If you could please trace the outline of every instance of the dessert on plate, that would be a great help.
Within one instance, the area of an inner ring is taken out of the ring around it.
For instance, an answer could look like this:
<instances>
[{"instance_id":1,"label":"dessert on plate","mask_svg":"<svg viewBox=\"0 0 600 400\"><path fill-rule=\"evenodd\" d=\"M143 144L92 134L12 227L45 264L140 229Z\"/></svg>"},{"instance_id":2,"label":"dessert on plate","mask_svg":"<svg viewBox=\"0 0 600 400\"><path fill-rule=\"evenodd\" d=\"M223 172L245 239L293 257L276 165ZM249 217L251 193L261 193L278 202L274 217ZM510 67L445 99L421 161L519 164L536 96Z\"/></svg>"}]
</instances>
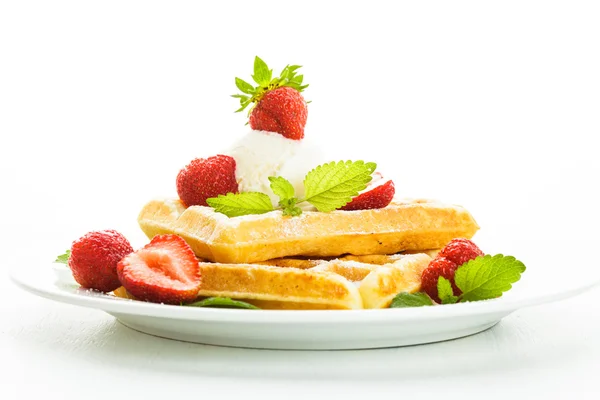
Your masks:
<instances>
[{"instance_id":1,"label":"dessert on plate","mask_svg":"<svg viewBox=\"0 0 600 400\"><path fill-rule=\"evenodd\" d=\"M114 231L90 232L74 242L69 252L58 259L69 266L75 279L82 287L109 293L122 298L180 306L299 310L364 309L427 306L498 298L518 280L526 267L512 256L485 255L471 239L480 227L464 207L426 199L408 199L397 196L395 182L377 171L374 162L327 160L319 148L304 141L308 107L302 93L307 87L297 65L287 65L277 78L260 58L255 57L253 85L237 77L234 81L241 93L232 96L240 100L240 112L248 109L249 132L222 154L191 160L176 176L177 197L150 200L138 214L138 224L151 242L135 251L124 236Z\"/></svg>"}]
</instances>

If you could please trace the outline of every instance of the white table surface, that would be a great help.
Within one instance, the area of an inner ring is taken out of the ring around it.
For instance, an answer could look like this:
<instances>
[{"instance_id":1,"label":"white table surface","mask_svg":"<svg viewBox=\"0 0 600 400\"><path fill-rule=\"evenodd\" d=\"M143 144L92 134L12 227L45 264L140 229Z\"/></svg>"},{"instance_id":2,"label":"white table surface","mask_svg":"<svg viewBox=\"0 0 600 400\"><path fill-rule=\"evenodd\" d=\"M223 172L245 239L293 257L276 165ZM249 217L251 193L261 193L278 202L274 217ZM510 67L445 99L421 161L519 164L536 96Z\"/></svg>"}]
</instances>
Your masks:
<instances>
[{"instance_id":1,"label":"white table surface","mask_svg":"<svg viewBox=\"0 0 600 400\"><path fill-rule=\"evenodd\" d=\"M174 196L175 175L191 159L219 153L247 131L243 114L235 114L233 76L250 79L253 56L260 55L278 72L286 63L302 64L310 103L306 137L336 159L361 159L378 162L379 169L395 180L397 192L404 197L428 197L466 206L482 226L475 239L486 252L513 254L556 282L564 275L585 282L588 271L599 271L600 212L598 139L600 100L600 3L593 1L464 1L388 2L379 1L311 2L251 1L224 2L76 1L0 1L0 399L144 399L346 398L425 399L600 399L600 289L566 301L517 311L488 332L439 344L380 350L329 352L258 351L188 344L152 337L129 330L104 313L45 300L19 290L8 279L8 268L27 268L36 263L49 263L87 230L116 229L125 234L136 248L147 243L134 221L141 206L153 196Z\"/></svg>"},{"instance_id":2,"label":"white table surface","mask_svg":"<svg viewBox=\"0 0 600 400\"><path fill-rule=\"evenodd\" d=\"M154 337L130 330L103 312L53 302L22 292L6 281L1 281L2 315L0 329L1 399L61 398L66 399L97 399L118 396L121 391L135 393L146 399L172 398L193 394L223 398L321 398L346 395L372 396L385 393L422 398L546 398L550 399L571 398L592 399L598 396L598 370L600 366L600 290L596 289L573 299L518 311L490 330L470 337L436 344L379 350L341 351L275 351L228 348L178 342Z\"/></svg>"}]
</instances>

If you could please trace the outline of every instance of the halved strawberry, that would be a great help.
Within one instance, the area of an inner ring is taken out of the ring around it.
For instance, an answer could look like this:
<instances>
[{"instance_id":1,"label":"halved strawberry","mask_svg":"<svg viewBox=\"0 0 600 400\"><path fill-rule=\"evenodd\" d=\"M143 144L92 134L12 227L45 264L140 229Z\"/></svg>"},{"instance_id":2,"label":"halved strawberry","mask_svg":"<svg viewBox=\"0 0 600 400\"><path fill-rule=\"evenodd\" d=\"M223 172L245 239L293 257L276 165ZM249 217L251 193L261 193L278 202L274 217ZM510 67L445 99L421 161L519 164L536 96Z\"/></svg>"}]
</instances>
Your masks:
<instances>
[{"instance_id":1,"label":"halved strawberry","mask_svg":"<svg viewBox=\"0 0 600 400\"><path fill-rule=\"evenodd\" d=\"M194 253L188 244L180 236L168 234L155 236L148 245L124 258L118 263L117 272L120 281L124 288L138 299L156 303L177 304L195 301L201 282L200 267Z\"/></svg>"},{"instance_id":2,"label":"halved strawberry","mask_svg":"<svg viewBox=\"0 0 600 400\"><path fill-rule=\"evenodd\" d=\"M380 184L373 188L357 196L340 209L345 211L356 210L377 209L386 207L392 200L395 194L395 187L392 180L389 180L384 183Z\"/></svg>"}]
</instances>

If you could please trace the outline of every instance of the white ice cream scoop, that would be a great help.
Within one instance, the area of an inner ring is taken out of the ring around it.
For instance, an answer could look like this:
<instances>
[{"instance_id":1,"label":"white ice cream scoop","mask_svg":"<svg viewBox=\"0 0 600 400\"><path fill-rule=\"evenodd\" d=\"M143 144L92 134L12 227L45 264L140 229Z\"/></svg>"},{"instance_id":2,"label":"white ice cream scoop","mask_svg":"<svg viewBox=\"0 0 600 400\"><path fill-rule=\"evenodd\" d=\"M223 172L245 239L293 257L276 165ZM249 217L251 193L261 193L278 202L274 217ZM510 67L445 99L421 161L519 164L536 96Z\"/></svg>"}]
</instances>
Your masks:
<instances>
[{"instance_id":1,"label":"white ice cream scoop","mask_svg":"<svg viewBox=\"0 0 600 400\"><path fill-rule=\"evenodd\" d=\"M306 174L315 167L325 162L323 155L319 148L304 140L295 140L289 139L277 133L252 130L236 142L225 154L234 158L236 162L236 178L238 182L240 192L256 191L268 194L275 206L278 202L278 197L273 194L268 177L273 176L282 176L291 182L295 189L297 197L302 197L304 193L303 181Z\"/></svg>"}]
</instances>

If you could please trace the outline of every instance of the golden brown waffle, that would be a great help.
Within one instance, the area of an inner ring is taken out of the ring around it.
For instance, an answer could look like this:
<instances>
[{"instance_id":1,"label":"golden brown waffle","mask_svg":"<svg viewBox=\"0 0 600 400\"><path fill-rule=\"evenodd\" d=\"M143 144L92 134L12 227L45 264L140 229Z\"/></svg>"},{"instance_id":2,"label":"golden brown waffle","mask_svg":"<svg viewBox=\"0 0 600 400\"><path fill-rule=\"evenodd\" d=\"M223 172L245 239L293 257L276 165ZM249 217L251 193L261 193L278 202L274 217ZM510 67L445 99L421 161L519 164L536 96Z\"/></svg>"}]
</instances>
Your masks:
<instances>
[{"instance_id":1,"label":"golden brown waffle","mask_svg":"<svg viewBox=\"0 0 600 400\"><path fill-rule=\"evenodd\" d=\"M428 254L417 254L382 256L355 256L329 260L281 259L268 261L272 265L256 264L229 264L200 262L202 282L198 297L228 297L248 302L262 309L342 309L387 308L395 295L400 292L414 292L420 290L421 274L432 259ZM122 288L115 291L116 296L131 298Z\"/></svg>"},{"instance_id":2,"label":"golden brown waffle","mask_svg":"<svg viewBox=\"0 0 600 400\"><path fill-rule=\"evenodd\" d=\"M383 209L350 211L335 211L328 213L306 211L298 217L285 217L279 210L264 214L230 218L208 207L196 206L185 208L179 200L153 200L144 206L138 217L139 226L150 239L157 234L178 234L186 240L199 258L221 263L252 263L292 256L306 256L320 258L345 255L393 254L404 251L421 251L434 248L440 248L456 237L471 238L479 228L470 213L461 207L426 200L396 201Z\"/></svg>"},{"instance_id":3,"label":"golden brown waffle","mask_svg":"<svg viewBox=\"0 0 600 400\"><path fill-rule=\"evenodd\" d=\"M199 296L204 297L228 297L248 302L264 309L358 309L363 308L362 301L358 288L345 278L336 274L305 269L261 265L239 264L200 263L202 280Z\"/></svg>"},{"instance_id":4,"label":"golden brown waffle","mask_svg":"<svg viewBox=\"0 0 600 400\"><path fill-rule=\"evenodd\" d=\"M421 274L431 261L431 257L424 253L420 254L402 255L391 256L387 264L380 256L366 256L378 258L377 260L365 258L369 261L377 261L373 264L356 261L350 261L336 260L321 264L311 269L313 271L329 271L340 275L350 280L358 283L359 292L363 301L363 308L388 308L395 295L401 292L415 293L421 289Z\"/></svg>"}]
</instances>

